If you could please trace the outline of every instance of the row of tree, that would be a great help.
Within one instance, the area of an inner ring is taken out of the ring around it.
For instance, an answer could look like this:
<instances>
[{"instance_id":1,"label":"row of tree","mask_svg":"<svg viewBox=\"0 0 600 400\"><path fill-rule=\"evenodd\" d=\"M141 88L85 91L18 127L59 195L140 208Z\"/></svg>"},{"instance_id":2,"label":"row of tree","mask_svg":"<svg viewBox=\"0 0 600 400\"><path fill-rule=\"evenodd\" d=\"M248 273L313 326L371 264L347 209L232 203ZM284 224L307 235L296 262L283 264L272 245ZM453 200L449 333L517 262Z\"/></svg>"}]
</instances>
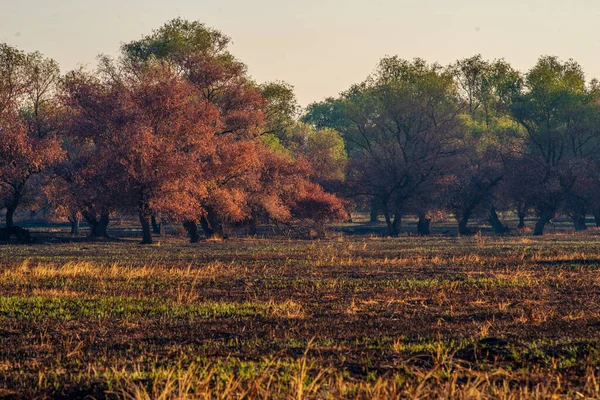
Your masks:
<instances>
[{"instance_id":1,"label":"row of tree","mask_svg":"<svg viewBox=\"0 0 600 400\"><path fill-rule=\"evenodd\" d=\"M302 116L291 86L281 82L258 84L247 75L246 67L228 51L229 37L198 22L175 19L142 39L125 44L117 60L100 56L98 68L92 72L80 69L61 75L57 63L37 53L27 54L5 44L0 45L0 199L6 211L6 225L13 226L17 208L44 209L70 221L76 234L81 217L90 225L92 236L106 236L111 216L117 213L138 214L145 243L152 243L152 230L159 233L162 220L182 222L193 241L199 241L201 229L207 237L225 235L223 224L246 224L253 235L259 223L268 221L281 227L308 226L322 236L327 222L346 218L349 206L370 207L373 220L382 213L391 236L398 235L403 217L417 215L419 234L429 234L431 219L453 214L461 234L469 234L469 221L486 219L498 234L509 230L500 220L498 211L516 211L522 228L529 213L538 216L534 234L543 234L544 228L557 214L569 215L578 231L584 229L587 214L600 217L600 87L596 81L587 82L580 66L573 61L563 62L554 57L544 57L525 75L502 60L490 62L476 56L445 67L420 60L408 61L393 57L384 58L371 76L338 96L309 106Z\"/></svg>"},{"instance_id":2,"label":"row of tree","mask_svg":"<svg viewBox=\"0 0 600 400\"><path fill-rule=\"evenodd\" d=\"M573 61L562 62L554 57L542 57L532 69L522 75L503 60L490 62L476 56L446 67L417 60L411 62L392 57L383 59L373 75L340 95L309 106L303 120L317 127L330 127L342 133L349 158L346 186L347 195L363 197L371 202L373 218L380 212L384 215L390 235L398 235L402 216L417 215L419 234L429 234L430 219L441 213L451 214L457 219L459 232L464 235L470 233L469 220L485 218L498 234L509 230L499 219L497 210L515 211L519 218L519 227L523 229L525 217L532 212L538 217L533 234L542 235L546 226L558 213L572 218L576 230L586 229L586 215L593 214L600 223L600 87L595 79L588 83L580 65Z\"/></svg>"},{"instance_id":3,"label":"row of tree","mask_svg":"<svg viewBox=\"0 0 600 400\"><path fill-rule=\"evenodd\" d=\"M183 223L193 241L200 240L199 229L203 229L206 236L224 236L223 223L246 223L255 228L262 219L286 225L305 220L322 236L327 221L346 217L342 200L324 191L320 184L343 173L345 155L340 135L330 129L317 130L296 121L298 109L291 88L284 83L257 84L248 77L245 66L228 52L229 38L199 23L176 19L142 39L122 46L122 55L116 60L101 56L97 71L76 70L61 76L57 64L37 53L26 54L6 45L0 47L0 192L6 208L6 224L12 227L15 210L20 206L46 207L70 220L75 234L81 216L90 224L92 236L106 236L110 217L116 213L137 213L142 227L144 243L152 243L152 223L157 231L160 221L166 219Z\"/></svg>"}]
</instances>

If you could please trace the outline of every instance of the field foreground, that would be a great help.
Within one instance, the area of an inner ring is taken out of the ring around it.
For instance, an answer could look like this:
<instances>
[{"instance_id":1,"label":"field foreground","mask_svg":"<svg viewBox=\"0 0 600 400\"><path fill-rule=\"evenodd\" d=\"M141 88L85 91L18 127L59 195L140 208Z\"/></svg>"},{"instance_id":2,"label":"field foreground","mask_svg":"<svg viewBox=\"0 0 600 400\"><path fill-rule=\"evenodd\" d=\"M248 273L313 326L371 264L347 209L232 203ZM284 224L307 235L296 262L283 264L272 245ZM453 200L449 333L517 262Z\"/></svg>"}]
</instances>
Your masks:
<instances>
[{"instance_id":1,"label":"field foreground","mask_svg":"<svg viewBox=\"0 0 600 400\"><path fill-rule=\"evenodd\" d=\"M347 238L316 242L238 239L192 245L171 238L159 246L143 247L129 241L0 247L0 398L48 397L53 398L299 398L600 398L600 240L592 233L585 235L558 235L537 239L520 237L428 238Z\"/></svg>"}]
</instances>

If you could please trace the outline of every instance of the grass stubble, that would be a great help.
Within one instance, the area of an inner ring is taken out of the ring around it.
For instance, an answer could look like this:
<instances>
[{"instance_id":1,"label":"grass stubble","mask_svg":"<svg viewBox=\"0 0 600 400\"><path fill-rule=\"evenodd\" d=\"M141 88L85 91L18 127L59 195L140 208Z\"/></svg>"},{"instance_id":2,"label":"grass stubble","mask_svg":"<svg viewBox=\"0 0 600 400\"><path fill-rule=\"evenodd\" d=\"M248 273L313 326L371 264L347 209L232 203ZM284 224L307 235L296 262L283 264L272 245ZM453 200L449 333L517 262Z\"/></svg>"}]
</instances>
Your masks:
<instances>
[{"instance_id":1,"label":"grass stubble","mask_svg":"<svg viewBox=\"0 0 600 400\"><path fill-rule=\"evenodd\" d=\"M448 237L383 239L366 237L338 238L323 241L263 240L240 239L192 246L176 239L146 249L128 241L93 244L72 243L26 246L0 246L0 397L11 398L229 399L236 398L307 399L318 398L470 398L518 399L527 398L600 398L600 244L592 234L574 235L559 234L538 239L522 237L490 238L454 238Z\"/></svg>"}]
</instances>

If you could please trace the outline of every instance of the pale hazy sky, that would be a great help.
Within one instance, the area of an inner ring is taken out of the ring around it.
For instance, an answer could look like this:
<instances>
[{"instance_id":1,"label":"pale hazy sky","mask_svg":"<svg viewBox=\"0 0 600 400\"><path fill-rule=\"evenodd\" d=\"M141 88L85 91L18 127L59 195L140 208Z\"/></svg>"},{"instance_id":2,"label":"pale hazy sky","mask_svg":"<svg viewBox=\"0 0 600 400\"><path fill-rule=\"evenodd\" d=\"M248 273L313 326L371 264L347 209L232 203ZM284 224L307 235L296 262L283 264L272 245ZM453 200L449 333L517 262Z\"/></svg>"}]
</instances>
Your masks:
<instances>
[{"instance_id":1,"label":"pale hazy sky","mask_svg":"<svg viewBox=\"0 0 600 400\"><path fill-rule=\"evenodd\" d=\"M522 71L530 67L540 55L556 55L564 59L573 58L582 64L589 77L600 77L600 1L596 0L327 0L220 0L0 0L0 40L27 51L38 50L59 62L64 72L81 64L94 66L97 53L115 55L121 43L136 39L176 17L201 21L224 32L233 39L232 52L248 65L250 74L258 81L284 80L294 85L301 105L336 95L367 76L384 55L396 55L410 59L417 57L446 64L458 59L480 53L487 58L504 58Z\"/></svg>"}]
</instances>

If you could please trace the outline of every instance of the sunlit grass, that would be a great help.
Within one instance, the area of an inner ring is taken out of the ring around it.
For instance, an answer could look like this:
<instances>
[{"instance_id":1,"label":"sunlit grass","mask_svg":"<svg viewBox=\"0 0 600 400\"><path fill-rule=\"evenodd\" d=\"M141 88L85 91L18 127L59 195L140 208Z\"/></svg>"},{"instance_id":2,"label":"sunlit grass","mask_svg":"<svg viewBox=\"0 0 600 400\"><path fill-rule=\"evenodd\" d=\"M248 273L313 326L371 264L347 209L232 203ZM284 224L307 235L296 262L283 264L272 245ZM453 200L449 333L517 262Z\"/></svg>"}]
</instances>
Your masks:
<instances>
[{"instance_id":1,"label":"sunlit grass","mask_svg":"<svg viewBox=\"0 0 600 400\"><path fill-rule=\"evenodd\" d=\"M21 246L0 246L0 382L0 394L19 394L25 397L107 397L136 399L207 398L563 398L595 398L600 396L597 380L600 367L600 243L591 235L558 235L545 237L419 238L336 237L331 240L315 241L237 239L193 245L169 237L159 246L144 248L131 241Z\"/></svg>"}]
</instances>

